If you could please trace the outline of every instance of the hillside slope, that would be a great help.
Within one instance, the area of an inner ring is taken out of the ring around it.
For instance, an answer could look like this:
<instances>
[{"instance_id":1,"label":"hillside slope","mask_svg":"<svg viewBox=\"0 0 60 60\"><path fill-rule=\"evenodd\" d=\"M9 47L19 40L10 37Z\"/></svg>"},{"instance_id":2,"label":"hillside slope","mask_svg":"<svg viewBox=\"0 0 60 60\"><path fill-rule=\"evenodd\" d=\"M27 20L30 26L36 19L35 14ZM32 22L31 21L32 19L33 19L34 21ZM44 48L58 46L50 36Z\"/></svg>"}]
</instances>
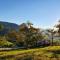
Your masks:
<instances>
[{"instance_id":1,"label":"hillside slope","mask_svg":"<svg viewBox=\"0 0 60 60\"><path fill-rule=\"evenodd\" d=\"M20 27L18 25L14 23L6 22L0 21L0 24L4 25L4 27L8 29L9 28L18 30L17 29Z\"/></svg>"},{"instance_id":2,"label":"hillside slope","mask_svg":"<svg viewBox=\"0 0 60 60\"><path fill-rule=\"evenodd\" d=\"M7 33L8 31L13 29L14 30L18 31L19 25L18 25L14 23L12 23L0 21L0 24L4 26L4 28L1 32L0 30L0 34L2 34L2 35Z\"/></svg>"}]
</instances>

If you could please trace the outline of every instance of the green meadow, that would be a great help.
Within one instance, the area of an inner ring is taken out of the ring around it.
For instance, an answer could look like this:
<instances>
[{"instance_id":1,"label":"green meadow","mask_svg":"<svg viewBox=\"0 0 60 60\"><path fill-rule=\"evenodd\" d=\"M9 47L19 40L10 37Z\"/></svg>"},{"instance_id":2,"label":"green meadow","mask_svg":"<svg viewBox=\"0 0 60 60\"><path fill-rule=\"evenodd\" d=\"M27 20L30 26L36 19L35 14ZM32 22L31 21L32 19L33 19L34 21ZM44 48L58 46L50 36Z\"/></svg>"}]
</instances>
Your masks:
<instances>
[{"instance_id":1,"label":"green meadow","mask_svg":"<svg viewBox=\"0 0 60 60\"><path fill-rule=\"evenodd\" d=\"M4 51L0 51L0 60L60 60L60 46L48 46L50 47L41 48L37 48L25 50L21 50L20 48L20 50L16 50Z\"/></svg>"}]
</instances>

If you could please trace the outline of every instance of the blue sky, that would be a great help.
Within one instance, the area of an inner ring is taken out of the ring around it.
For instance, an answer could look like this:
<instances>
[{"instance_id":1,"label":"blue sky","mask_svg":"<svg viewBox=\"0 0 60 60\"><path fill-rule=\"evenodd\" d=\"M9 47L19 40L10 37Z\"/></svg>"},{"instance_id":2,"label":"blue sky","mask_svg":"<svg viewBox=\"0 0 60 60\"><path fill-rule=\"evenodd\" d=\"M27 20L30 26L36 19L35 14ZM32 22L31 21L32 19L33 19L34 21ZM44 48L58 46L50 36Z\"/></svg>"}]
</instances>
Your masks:
<instances>
[{"instance_id":1,"label":"blue sky","mask_svg":"<svg viewBox=\"0 0 60 60\"><path fill-rule=\"evenodd\" d=\"M19 24L20 24L29 20L29 21L33 23L35 27L43 27L43 28L51 26L55 23L56 20L60 18L60 0L0 0L0 21L5 21L14 23Z\"/></svg>"}]
</instances>

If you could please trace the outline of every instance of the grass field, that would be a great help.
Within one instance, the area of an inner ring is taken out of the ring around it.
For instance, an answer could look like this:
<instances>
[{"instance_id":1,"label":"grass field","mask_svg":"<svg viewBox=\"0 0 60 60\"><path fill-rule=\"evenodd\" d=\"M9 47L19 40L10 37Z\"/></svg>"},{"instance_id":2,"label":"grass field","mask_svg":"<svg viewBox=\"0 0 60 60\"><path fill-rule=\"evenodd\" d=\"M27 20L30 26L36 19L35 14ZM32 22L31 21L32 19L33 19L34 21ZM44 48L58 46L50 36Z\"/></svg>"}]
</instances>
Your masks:
<instances>
[{"instance_id":1,"label":"grass field","mask_svg":"<svg viewBox=\"0 0 60 60\"><path fill-rule=\"evenodd\" d=\"M51 46L43 48L38 48L25 50L18 50L4 51L0 51L0 60L60 60L60 46Z\"/></svg>"}]
</instances>

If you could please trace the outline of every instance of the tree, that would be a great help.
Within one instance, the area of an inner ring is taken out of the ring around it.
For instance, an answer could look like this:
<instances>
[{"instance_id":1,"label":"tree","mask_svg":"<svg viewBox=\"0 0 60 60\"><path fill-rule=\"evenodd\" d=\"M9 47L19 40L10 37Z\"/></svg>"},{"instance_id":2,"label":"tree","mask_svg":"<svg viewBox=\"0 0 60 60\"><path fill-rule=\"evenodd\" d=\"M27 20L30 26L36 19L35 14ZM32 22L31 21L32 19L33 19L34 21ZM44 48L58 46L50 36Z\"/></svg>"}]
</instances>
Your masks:
<instances>
[{"instance_id":1,"label":"tree","mask_svg":"<svg viewBox=\"0 0 60 60\"><path fill-rule=\"evenodd\" d=\"M43 35L42 34L42 33L39 28L34 28L32 25L29 30L30 30L30 36L28 37L30 37L32 42L33 42L34 45L32 45L36 47L37 46L37 42L38 42L44 39Z\"/></svg>"},{"instance_id":2,"label":"tree","mask_svg":"<svg viewBox=\"0 0 60 60\"><path fill-rule=\"evenodd\" d=\"M54 36L56 32L56 31L53 30L55 29L47 29L47 30L50 34L51 35L52 45L53 45Z\"/></svg>"},{"instance_id":3,"label":"tree","mask_svg":"<svg viewBox=\"0 0 60 60\"><path fill-rule=\"evenodd\" d=\"M3 24L0 24L0 36L3 36L5 33L5 28Z\"/></svg>"},{"instance_id":4,"label":"tree","mask_svg":"<svg viewBox=\"0 0 60 60\"><path fill-rule=\"evenodd\" d=\"M4 27L1 23L0 25L0 30L1 32L4 28Z\"/></svg>"},{"instance_id":5,"label":"tree","mask_svg":"<svg viewBox=\"0 0 60 60\"><path fill-rule=\"evenodd\" d=\"M27 23L26 23L28 27L28 28L32 27L33 24L31 22L27 21Z\"/></svg>"},{"instance_id":6,"label":"tree","mask_svg":"<svg viewBox=\"0 0 60 60\"><path fill-rule=\"evenodd\" d=\"M8 32L9 33L5 35L8 41L15 42L16 42L17 37L16 39L17 33L15 30L12 30Z\"/></svg>"},{"instance_id":7,"label":"tree","mask_svg":"<svg viewBox=\"0 0 60 60\"><path fill-rule=\"evenodd\" d=\"M37 41L40 40L44 39L43 38L42 35L40 31L41 30L32 26L34 24L30 23L24 23L20 25L19 31L20 37L19 41L24 41L24 45L27 49L29 47L33 47L37 45ZM23 36L23 40L22 38Z\"/></svg>"},{"instance_id":8,"label":"tree","mask_svg":"<svg viewBox=\"0 0 60 60\"><path fill-rule=\"evenodd\" d=\"M23 42L25 47L27 48L28 44L27 41L27 37L26 37L28 32L28 28L26 24L27 23L23 23L19 26L19 30L18 34L17 38L18 36L17 43L19 43Z\"/></svg>"},{"instance_id":9,"label":"tree","mask_svg":"<svg viewBox=\"0 0 60 60\"><path fill-rule=\"evenodd\" d=\"M7 41L6 37L4 36L0 36L0 47L13 47L15 45L11 42Z\"/></svg>"},{"instance_id":10,"label":"tree","mask_svg":"<svg viewBox=\"0 0 60 60\"><path fill-rule=\"evenodd\" d=\"M60 20L57 22L59 23L54 26L57 28L58 28L57 32L60 37Z\"/></svg>"}]
</instances>

